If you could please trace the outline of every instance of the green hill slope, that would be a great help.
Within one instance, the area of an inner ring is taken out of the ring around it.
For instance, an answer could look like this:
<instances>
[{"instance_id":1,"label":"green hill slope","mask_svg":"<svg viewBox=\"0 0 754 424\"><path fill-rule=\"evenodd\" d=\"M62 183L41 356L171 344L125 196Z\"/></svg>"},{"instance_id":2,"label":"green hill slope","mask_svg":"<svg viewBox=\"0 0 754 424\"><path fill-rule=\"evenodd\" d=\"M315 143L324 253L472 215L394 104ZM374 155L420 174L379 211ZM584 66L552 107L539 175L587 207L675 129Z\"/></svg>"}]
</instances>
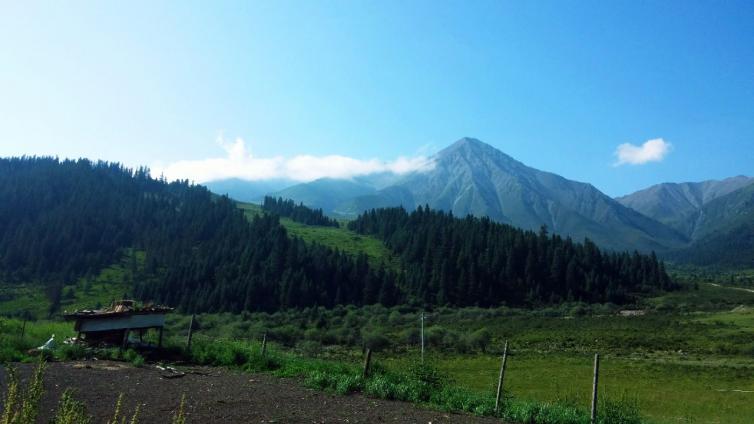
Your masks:
<instances>
[{"instance_id":1,"label":"green hill slope","mask_svg":"<svg viewBox=\"0 0 754 424\"><path fill-rule=\"evenodd\" d=\"M350 255L356 256L361 253L366 254L371 264L375 266L382 264L395 270L399 269L399 261L379 239L366 235L362 235L348 229L344 225L340 227L314 226L296 222L289 218L281 217L280 222L286 229L290 235L301 238L308 243L318 243L334 249L340 250ZM260 206L255 204L239 202L238 207L243 210L248 219L265 212Z\"/></svg>"}]
</instances>

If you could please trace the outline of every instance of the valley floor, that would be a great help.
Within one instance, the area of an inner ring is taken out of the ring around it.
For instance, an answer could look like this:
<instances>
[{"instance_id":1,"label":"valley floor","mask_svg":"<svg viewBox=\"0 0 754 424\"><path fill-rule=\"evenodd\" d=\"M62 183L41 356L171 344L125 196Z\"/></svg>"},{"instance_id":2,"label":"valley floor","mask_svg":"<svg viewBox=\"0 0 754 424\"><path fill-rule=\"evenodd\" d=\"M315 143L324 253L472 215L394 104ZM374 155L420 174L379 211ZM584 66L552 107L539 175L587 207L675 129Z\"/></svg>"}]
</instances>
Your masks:
<instances>
[{"instance_id":1,"label":"valley floor","mask_svg":"<svg viewBox=\"0 0 754 424\"><path fill-rule=\"evenodd\" d=\"M251 374L214 367L194 367L186 370L186 374L179 378L164 378L164 373L149 364L140 369L121 362L102 361L50 362L44 376L44 393L38 422L48 422L63 391L69 388L73 389L75 398L83 401L96 423L105 422L111 418L119 394L124 393L122 411L128 418L136 406L140 403L139 424L166 423L178 407L182 394L186 395L186 422L191 423L438 423L500 423L495 419L433 411L409 403L374 399L359 395L342 396L304 388L299 381L260 374ZM33 365L19 365L22 379L29 375ZM5 385L5 371L0 367L0 387Z\"/></svg>"}]
</instances>

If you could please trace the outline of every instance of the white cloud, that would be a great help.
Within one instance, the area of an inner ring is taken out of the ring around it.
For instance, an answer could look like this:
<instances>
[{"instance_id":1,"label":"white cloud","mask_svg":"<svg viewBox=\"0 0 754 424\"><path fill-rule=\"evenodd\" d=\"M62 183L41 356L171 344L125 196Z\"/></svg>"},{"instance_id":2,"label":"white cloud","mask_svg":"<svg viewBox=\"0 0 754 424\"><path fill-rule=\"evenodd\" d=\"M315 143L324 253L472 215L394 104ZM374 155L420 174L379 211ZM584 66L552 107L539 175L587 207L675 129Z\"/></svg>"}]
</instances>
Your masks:
<instances>
[{"instance_id":1,"label":"white cloud","mask_svg":"<svg viewBox=\"0 0 754 424\"><path fill-rule=\"evenodd\" d=\"M618 158L613 166L619 166L624 164L639 165L651 162L661 162L672 149L672 145L661 138L648 140L640 146L633 145L629 143L625 143L618 146L614 154Z\"/></svg>"},{"instance_id":2,"label":"white cloud","mask_svg":"<svg viewBox=\"0 0 754 424\"><path fill-rule=\"evenodd\" d=\"M362 160L340 155L315 156L309 155L299 155L288 158L281 156L266 158L254 157L243 139L238 138L233 142L227 142L220 135L217 142L226 153L224 157L199 160L185 160L163 165L158 163L152 166L152 176L164 175L167 180L186 179L199 183L230 178L237 178L247 180L287 179L304 182L326 177L344 179L381 172L390 172L398 174L425 171L434 168L434 162L428 157L421 155L414 157L400 157L392 161L384 161L377 159Z\"/></svg>"}]
</instances>

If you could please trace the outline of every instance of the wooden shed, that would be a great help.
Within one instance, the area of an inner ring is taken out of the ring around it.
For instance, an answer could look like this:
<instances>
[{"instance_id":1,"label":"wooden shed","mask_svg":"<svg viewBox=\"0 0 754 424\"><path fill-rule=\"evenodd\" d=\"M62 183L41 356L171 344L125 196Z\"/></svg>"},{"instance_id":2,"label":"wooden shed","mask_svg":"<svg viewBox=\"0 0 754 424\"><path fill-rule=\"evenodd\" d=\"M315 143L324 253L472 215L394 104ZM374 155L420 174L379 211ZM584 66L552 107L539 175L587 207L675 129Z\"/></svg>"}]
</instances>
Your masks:
<instances>
[{"instance_id":1,"label":"wooden shed","mask_svg":"<svg viewBox=\"0 0 754 424\"><path fill-rule=\"evenodd\" d=\"M78 334L77 339L89 344L108 344L126 347L131 333L138 333L141 341L144 334L151 329L156 329L159 333L158 346L162 347L162 338L166 314L174 309L165 306L151 305L137 306L136 302L129 300L115 301L109 308L93 310L81 310L63 315L66 320L75 321L74 329Z\"/></svg>"}]
</instances>

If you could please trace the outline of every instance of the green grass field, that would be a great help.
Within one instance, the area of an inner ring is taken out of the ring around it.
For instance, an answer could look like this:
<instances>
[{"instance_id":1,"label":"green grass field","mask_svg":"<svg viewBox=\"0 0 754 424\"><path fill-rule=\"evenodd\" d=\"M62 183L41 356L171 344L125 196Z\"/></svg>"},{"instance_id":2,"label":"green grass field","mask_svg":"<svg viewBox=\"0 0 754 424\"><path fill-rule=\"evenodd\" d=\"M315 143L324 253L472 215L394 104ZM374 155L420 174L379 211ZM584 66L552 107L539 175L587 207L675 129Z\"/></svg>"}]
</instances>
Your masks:
<instances>
[{"instance_id":1,"label":"green grass field","mask_svg":"<svg viewBox=\"0 0 754 424\"><path fill-rule=\"evenodd\" d=\"M291 235L298 237L309 243L318 243L344 252L353 255L363 253L367 255L371 265L378 265L383 264L394 269L399 269L399 261L384 245L381 241L373 237L362 235L347 229L341 221L341 227L312 226L299 223L284 217L279 220ZM251 218L263 212L259 205L238 202L238 207L243 210L247 217Z\"/></svg>"},{"instance_id":2,"label":"green grass field","mask_svg":"<svg viewBox=\"0 0 754 424\"><path fill-rule=\"evenodd\" d=\"M138 264L142 264L144 259L144 253L127 251L119 263L103 269L96 275L79 279L75 284L64 287L59 312L88 308L93 308L109 304L116 299L122 299L124 295L130 292L130 274L129 265L134 261ZM30 283L20 284L0 283L0 316L17 315L27 310L33 317L39 319L48 317L50 302L43 289L37 284Z\"/></svg>"},{"instance_id":3,"label":"green grass field","mask_svg":"<svg viewBox=\"0 0 754 424\"><path fill-rule=\"evenodd\" d=\"M754 360L744 355L694 354L665 351L622 355L610 353L604 354L601 361L600 396L606 399L635 401L643 415L653 423L749 423L754 415ZM516 338L512 338L505 385L506 391L517 399L544 402L576 403L584 408L588 407L592 373L592 353L556 349L546 351L530 348L517 348ZM491 396L494 392L500 361L499 355L477 352L461 354L427 346L427 358L451 377L454 386L485 396ZM37 346L54 333L59 340L72 334L69 323L40 321L28 324L23 348ZM408 349L378 351L373 356L375 363L397 371L403 370L419 357L418 349L414 346ZM196 341L225 340L220 336L237 323L226 317L209 315L198 317L203 327L197 332ZM180 345L184 340L188 317L174 314L169 332L171 343ZM357 364L361 354L358 349L344 351L334 357L339 362ZM1 326L6 334L19 334L21 324L20 320L6 320ZM244 339L255 343L258 321L252 316ZM729 314L720 312L692 318L700 321L726 319ZM748 327L754 318L748 315L745 320L732 319L739 325ZM294 348L280 348L302 354L298 346ZM329 357L322 352L316 357ZM18 359L6 354L5 359ZM245 332L235 333L236 338Z\"/></svg>"},{"instance_id":4,"label":"green grass field","mask_svg":"<svg viewBox=\"0 0 754 424\"><path fill-rule=\"evenodd\" d=\"M607 399L635 401L644 416L654 423L751 423L754 414L754 295L731 288L703 285L697 290L686 290L646 301L647 316L620 317L603 305L584 310L578 306L529 311L504 308L492 309L438 309L428 314L426 331L428 357L460 387L482 395L494 393L500 362L500 350L505 339L510 341L511 349L505 387L516 399L572 403L587 408L591 387L593 353L601 352L600 395ZM355 363L361 359L360 345L368 334L382 334L391 344L374 353L374 359L390 369L402 370L418 358L418 310L409 308L365 307L325 311L309 310L271 314L250 314L241 318L227 314L201 315L199 319L203 326L201 333L210 339L219 338L258 340L263 332L291 344L286 348L303 354ZM484 354L479 348L457 339L487 329L492 336ZM171 319L176 332L182 334L188 318L176 316ZM689 309L708 307L709 298L720 303L718 310L685 312ZM362 334L348 347L348 336ZM324 339L335 345L319 347Z\"/></svg>"},{"instance_id":5,"label":"green grass field","mask_svg":"<svg viewBox=\"0 0 754 424\"><path fill-rule=\"evenodd\" d=\"M608 355L601 358L600 373L600 396L615 399L634 399L643 415L656 423L696 422L703 423L751 423L754 418L754 361L738 361L734 364L710 363L703 358L685 359L680 358L652 359L617 357ZM518 398L551 401L567 399L588 407L591 391L593 356L585 354L514 352L507 363L506 389ZM460 386L482 392L494 392L500 365L500 357L476 355L472 356L441 356L437 361L440 368L450 374Z\"/></svg>"},{"instance_id":6,"label":"green grass field","mask_svg":"<svg viewBox=\"0 0 754 424\"><path fill-rule=\"evenodd\" d=\"M566 304L534 310L511 309L439 308L428 312L426 331L428 355L441 371L450 375L454 386L485 397L494 393L502 345L508 339L512 348L506 376L506 388L516 399L573 404L586 408L589 402L593 353L602 353L600 396L635 401L643 415L654 423L754 423L754 292L730 286L729 281L743 281L749 277L726 276L726 281L691 278L687 289L642 300L629 308L646 310L646 316L620 317L618 305ZM238 340L255 343L264 332L282 349L300 355L357 365L363 345L375 346L375 362L400 372L418 357L419 309L410 306L391 308L373 306L358 308L347 306L328 310L317 308L274 313L200 314L196 340ZM144 252L127 251L121 261L64 289L61 310L98 307L125 296L134 277L134 269L143 266ZM351 253L365 252L372 263L398 267L398 260L376 239L359 235L344 228L309 226L284 218L280 221L292 235ZM54 333L59 341L73 334L71 323L43 320L28 323L25 338L19 339L22 320L0 318L0 361L23 360L26 349L40 345ZM37 318L47 318L50 304L42 289L36 284L0 284L0 316L11 316L27 310ZM175 345L183 343L189 317L176 313L169 316L166 338ZM258 205L240 204L249 217L262 212Z\"/></svg>"}]
</instances>

